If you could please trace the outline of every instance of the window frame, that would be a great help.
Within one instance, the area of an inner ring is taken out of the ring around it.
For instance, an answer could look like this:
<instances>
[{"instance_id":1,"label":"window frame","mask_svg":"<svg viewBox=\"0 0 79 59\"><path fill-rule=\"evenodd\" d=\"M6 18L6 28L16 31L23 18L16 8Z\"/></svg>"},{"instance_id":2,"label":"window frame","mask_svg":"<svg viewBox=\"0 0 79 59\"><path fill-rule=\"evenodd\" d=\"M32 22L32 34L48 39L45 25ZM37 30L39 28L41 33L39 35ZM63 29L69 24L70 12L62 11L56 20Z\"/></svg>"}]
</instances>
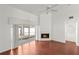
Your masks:
<instances>
[{"instance_id":1,"label":"window frame","mask_svg":"<svg viewBox=\"0 0 79 59\"><path fill-rule=\"evenodd\" d=\"M34 32L32 32L29 30L30 32L31 33L29 34L34 33L34 35L30 35L30 36L35 36L36 35L35 28L36 27L30 27L30 29L33 28L34 28Z\"/></svg>"},{"instance_id":2,"label":"window frame","mask_svg":"<svg viewBox=\"0 0 79 59\"><path fill-rule=\"evenodd\" d=\"M23 25L19 24L21 25L18 25L18 39L26 39L30 38L35 37L36 34L35 29L36 31L35 27L31 26ZM27 30L28 35L26 37L25 32L25 28L28 28L28 32ZM34 32L29 31L31 30L29 29L34 28ZM21 31L21 35L19 32L19 28L21 28L20 33ZM34 33L34 35L29 35L32 33Z\"/></svg>"}]
</instances>

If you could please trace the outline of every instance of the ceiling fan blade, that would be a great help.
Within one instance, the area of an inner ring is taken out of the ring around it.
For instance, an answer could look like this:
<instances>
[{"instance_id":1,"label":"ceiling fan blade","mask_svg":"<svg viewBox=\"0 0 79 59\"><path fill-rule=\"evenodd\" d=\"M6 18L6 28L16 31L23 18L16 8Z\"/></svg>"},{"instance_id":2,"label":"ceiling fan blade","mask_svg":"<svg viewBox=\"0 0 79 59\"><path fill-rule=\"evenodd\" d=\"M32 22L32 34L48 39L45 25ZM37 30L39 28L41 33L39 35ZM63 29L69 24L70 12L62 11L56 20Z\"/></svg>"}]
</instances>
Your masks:
<instances>
[{"instance_id":1,"label":"ceiling fan blade","mask_svg":"<svg viewBox=\"0 0 79 59\"><path fill-rule=\"evenodd\" d=\"M51 9L52 10L47 10L49 11L45 10L39 12L40 14L47 13L47 14L50 13L57 12L57 10Z\"/></svg>"},{"instance_id":2,"label":"ceiling fan blade","mask_svg":"<svg viewBox=\"0 0 79 59\"><path fill-rule=\"evenodd\" d=\"M59 5L57 4L53 5L48 5L45 9L41 9L41 11L39 11L40 14L45 13L56 12L58 11L53 9L53 8Z\"/></svg>"}]
</instances>

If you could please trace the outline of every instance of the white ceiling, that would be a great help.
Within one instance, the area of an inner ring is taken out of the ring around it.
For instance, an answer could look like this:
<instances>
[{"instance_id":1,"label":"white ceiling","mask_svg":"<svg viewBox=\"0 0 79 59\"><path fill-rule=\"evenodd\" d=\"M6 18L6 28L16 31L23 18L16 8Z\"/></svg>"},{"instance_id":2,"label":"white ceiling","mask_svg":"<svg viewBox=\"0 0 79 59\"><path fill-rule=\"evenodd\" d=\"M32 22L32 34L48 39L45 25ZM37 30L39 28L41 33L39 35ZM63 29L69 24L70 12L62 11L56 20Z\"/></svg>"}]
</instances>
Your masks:
<instances>
[{"instance_id":1,"label":"white ceiling","mask_svg":"<svg viewBox=\"0 0 79 59\"><path fill-rule=\"evenodd\" d=\"M60 10L62 6L63 8L63 5L51 4L11 4L10 6L20 9L24 11L26 11L32 13L36 15L40 13L40 11L42 11L46 9L46 7L52 5L53 9L59 10L57 9L59 8Z\"/></svg>"}]
</instances>

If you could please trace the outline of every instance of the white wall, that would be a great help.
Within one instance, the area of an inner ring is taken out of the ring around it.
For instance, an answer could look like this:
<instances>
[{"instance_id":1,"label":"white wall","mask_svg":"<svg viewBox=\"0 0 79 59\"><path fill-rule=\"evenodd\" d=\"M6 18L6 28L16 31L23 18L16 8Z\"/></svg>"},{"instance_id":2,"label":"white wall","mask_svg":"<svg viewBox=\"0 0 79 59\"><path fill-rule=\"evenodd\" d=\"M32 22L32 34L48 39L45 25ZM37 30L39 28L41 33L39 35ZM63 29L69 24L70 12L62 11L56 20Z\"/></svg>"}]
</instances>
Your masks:
<instances>
[{"instance_id":1,"label":"white wall","mask_svg":"<svg viewBox=\"0 0 79 59\"><path fill-rule=\"evenodd\" d=\"M40 30L38 30L38 33L40 31L41 34L42 32L51 32L51 38L52 38L52 40L59 41L59 42L63 42L64 44L65 40L67 40L67 37L65 36L66 33L65 33L65 21L69 20L69 18L70 16L73 16L76 21L76 19L79 19L79 5L70 5L70 6L69 5L61 5L57 8L57 12L54 12L52 13L52 20L51 18L50 15L45 15L45 14L43 14L40 16L40 27L39 28L40 28ZM75 38L75 35L73 34L71 37L73 38L73 39L70 40L70 41L74 41L75 42L75 39L74 38ZM50 19L51 19L51 25L50 25ZM52 26L49 28L49 26ZM38 35L40 35L39 33ZM77 40L79 42L79 40ZM73 35L74 35L74 36ZM39 36L38 37L39 37ZM72 37L73 36L73 37ZM66 37L66 38L65 37ZM74 37L74 38L73 38Z\"/></svg>"},{"instance_id":2,"label":"white wall","mask_svg":"<svg viewBox=\"0 0 79 59\"><path fill-rule=\"evenodd\" d=\"M11 38L10 33L10 25L8 23L8 17L14 17L28 20L33 20L34 24L37 18L36 16L27 12L24 12L18 9L10 7L6 5L0 5L0 52L5 51L11 48L11 40L10 36Z\"/></svg>"},{"instance_id":3,"label":"white wall","mask_svg":"<svg viewBox=\"0 0 79 59\"><path fill-rule=\"evenodd\" d=\"M40 15L40 34L39 35L41 40L41 33L49 33L50 40L51 38L51 14L48 14L44 13Z\"/></svg>"},{"instance_id":4,"label":"white wall","mask_svg":"<svg viewBox=\"0 0 79 59\"><path fill-rule=\"evenodd\" d=\"M64 42L65 40L65 21L70 19L68 18L71 16L75 17L73 18L75 19L79 19L79 5L72 5L68 6L64 6L57 11L59 12L54 13L52 16L52 39L56 40L57 41ZM76 39L72 40L75 41L75 40Z\"/></svg>"},{"instance_id":5,"label":"white wall","mask_svg":"<svg viewBox=\"0 0 79 59\"><path fill-rule=\"evenodd\" d=\"M53 14L52 17L52 26L51 24L52 29L51 30L52 34L51 38L52 36L52 40L58 41L61 42L65 42L65 28L64 19L62 15L63 14L59 15L61 14Z\"/></svg>"},{"instance_id":6,"label":"white wall","mask_svg":"<svg viewBox=\"0 0 79 59\"><path fill-rule=\"evenodd\" d=\"M77 43L76 43L79 47L79 22L78 20L77 31Z\"/></svg>"}]
</instances>

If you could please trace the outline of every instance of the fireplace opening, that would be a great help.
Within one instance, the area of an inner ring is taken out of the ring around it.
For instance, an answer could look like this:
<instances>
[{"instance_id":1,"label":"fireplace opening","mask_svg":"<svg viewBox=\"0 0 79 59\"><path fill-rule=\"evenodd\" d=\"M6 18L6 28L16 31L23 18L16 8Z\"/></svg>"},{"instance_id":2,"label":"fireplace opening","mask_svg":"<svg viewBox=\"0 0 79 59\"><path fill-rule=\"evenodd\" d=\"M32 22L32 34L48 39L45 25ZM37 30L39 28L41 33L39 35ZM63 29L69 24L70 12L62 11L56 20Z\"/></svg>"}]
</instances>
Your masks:
<instances>
[{"instance_id":1,"label":"fireplace opening","mask_svg":"<svg viewBox=\"0 0 79 59\"><path fill-rule=\"evenodd\" d=\"M49 38L49 33L42 33L41 36L41 38Z\"/></svg>"}]
</instances>

